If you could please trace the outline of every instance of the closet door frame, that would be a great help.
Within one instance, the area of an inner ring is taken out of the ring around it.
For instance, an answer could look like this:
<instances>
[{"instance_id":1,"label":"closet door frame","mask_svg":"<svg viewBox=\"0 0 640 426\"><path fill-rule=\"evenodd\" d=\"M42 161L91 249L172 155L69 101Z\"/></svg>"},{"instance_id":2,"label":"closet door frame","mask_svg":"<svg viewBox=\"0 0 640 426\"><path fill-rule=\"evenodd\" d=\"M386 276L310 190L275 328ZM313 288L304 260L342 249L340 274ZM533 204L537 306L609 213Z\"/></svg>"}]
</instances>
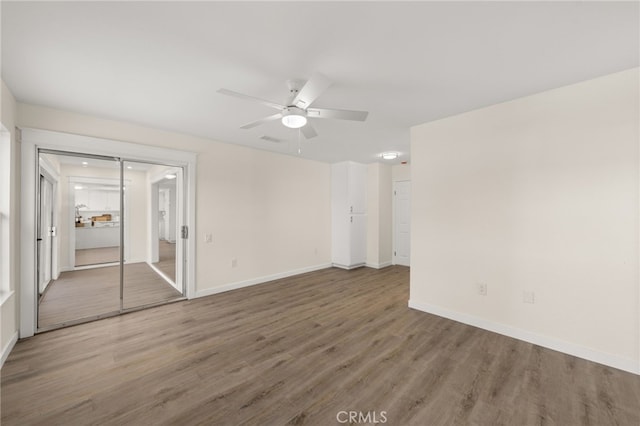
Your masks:
<instances>
[{"instance_id":1,"label":"closet door frame","mask_svg":"<svg viewBox=\"0 0 640 426\"><path fill-rule=\"evenodd\" d=\"M37 330L37 244L36 240L37 210L37 189L40 170L39 166L38 153L39 149L109 157L113 159L161 164L183 168L185 215L184 222L191 235L196 235L195 226L196 154L189 152L119 141L45 130L24 128L21 131L22 152L21 169L22 192L21 203L22 218L20 230L21 234L20 331L20 338L33 336ZM195 238L189 238L185 243L185 297L189 299L195 297L196 282L195 265Z\"/></svg>"}]
</instances>

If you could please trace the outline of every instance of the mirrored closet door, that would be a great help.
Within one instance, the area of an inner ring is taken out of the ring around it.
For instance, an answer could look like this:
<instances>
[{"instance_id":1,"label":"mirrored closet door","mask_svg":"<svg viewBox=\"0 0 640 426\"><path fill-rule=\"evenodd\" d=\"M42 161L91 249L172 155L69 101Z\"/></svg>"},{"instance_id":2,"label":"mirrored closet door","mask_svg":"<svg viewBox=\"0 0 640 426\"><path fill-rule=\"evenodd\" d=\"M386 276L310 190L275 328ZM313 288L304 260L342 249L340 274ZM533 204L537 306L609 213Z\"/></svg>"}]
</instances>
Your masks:
<instances>
[{"instance_id":1,"label":"mirrored closet door","mask_svg":"<svg viewBox=\"0 0 640 426\"><path fill-rule=\"evenodd\" d=\"M120 236L120 205L113 200L119 200L120 176L120 162L115 159L66 153L39 152L39 160L38 247L39 282L38 295L38 328L44 330L116 314L120 311L120 261L122 244Z\"/></svg>"},{"instance_id":2,"label":"mirrored closet door","mask_svg":"<svg viewBox=\"0 0 640 426\"><path fill-rule=\"evenodd\" d=\"M37 324L38 332L116 315L129 311L182 299L184 297L182 228L184 207L182 169L178 167L83 154L41 150L39 154L40 172L38 183L38 289Z\"/></svg>"}]
</instances>

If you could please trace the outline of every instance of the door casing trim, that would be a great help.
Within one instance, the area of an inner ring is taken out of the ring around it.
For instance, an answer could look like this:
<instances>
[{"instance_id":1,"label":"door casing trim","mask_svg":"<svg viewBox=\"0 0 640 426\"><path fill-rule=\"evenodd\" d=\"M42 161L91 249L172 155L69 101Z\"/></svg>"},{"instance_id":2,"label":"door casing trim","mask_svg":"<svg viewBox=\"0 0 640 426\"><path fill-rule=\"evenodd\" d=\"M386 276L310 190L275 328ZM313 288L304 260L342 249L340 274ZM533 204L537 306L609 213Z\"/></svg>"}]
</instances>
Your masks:
<instances>
[{"instance_id":1,"label":"door casing trim","mask_svg":"<svg viewBox=\"0 0 640 426\"><path fill-rule=\"evenodd\" d=\"M134 143L32 128L22 128L22 143L21 176L22 189L21 198L21 263L19 324L20 338L32 337L36 331L37 321L36 267L37 257L36 247L37 193L36 179L39 171L38 149L45 149L115 157L132 161L151 162L182 167L184 172L185 192L185 225L189 227L191 235L198 235L195 231L196 219L195 204L197 166L197 154L192 152L176 150ZM187 299L195 297L196 281L196 246L194 238L188 238L186 246L186 269L185 276L187 283L185 290Z\"/></svg>"}]
</instances>

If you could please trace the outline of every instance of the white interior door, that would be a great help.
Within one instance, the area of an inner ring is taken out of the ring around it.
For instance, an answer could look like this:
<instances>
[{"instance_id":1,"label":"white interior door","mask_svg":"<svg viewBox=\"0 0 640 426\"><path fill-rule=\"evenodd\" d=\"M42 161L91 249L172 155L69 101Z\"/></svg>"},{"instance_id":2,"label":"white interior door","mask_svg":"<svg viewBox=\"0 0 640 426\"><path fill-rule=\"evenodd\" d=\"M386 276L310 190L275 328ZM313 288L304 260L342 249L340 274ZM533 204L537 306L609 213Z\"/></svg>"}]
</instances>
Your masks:
<instances>
[{"instance_id":1,"label":"white interior door","mask_svg":"<svg viewBox=\"0 0 640 426\"><path fill-rule=\"evenodd\" d=\"M394 264L410 266L410 193L410 181L399 181L394 183Z\"/></svg>"},{"instance_id":2,"label":"white interior door","mask_svg":"<svg viewBox=\"0 0 640 426\"><path fill-rule=\"evenodd\" d=\"M167 240L166 231L167 227L166 223L167 209L165 197L165 190L160 189L158 195L159 203L158 201L159 207L159 239L163 240Z\"/></svg>"},{"instance_id":3,"label":"white interior door","mask_svg":"<svg viewBox=\"0 0 640 426\"><path fill-rule=\"evenodd\" d=\"M52 258L53 238L55 230L53 223L53 196L54 184L46 176L41 174L40 177L40 197L39 201L40 205L39 220L40 218L38 239L39 245L39 292L42 293L50 282L52 278Z\"/></svg>"}]
</instances>

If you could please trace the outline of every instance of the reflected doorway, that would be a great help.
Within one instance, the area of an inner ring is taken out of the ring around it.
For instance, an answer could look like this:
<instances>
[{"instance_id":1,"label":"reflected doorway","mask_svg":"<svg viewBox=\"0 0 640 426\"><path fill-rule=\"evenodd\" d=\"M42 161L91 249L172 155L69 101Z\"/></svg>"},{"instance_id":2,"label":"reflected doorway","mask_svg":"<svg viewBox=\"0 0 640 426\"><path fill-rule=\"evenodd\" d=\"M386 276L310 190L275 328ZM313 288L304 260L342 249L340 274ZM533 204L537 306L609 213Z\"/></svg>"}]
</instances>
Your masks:
<instances>
[{"instance_id":1,"label":"reflected doorway","mask_svg":"<svg viewBox=\"0 0 640 426\"><path fill-rule=\"evenodd\" d=\"M176 244L178 231L177 224L177 185L179 169L168 169L159 181L153 183L151 189L154 194L153 200L154 204L153 208L158 211L155 219L157 222L157 239L154 235L154 243L158 246L153 248L154 255L153 264L159 271L167 276L171 281L176 282L176 258L177 247Z\"/></svg>"},{"instance_id":2,"label":"reflected doorway","mask_svg":"<svg viewBox=\"0 0 640 426\"><path fill-rule=\"evenodd\" d=\"M124 268L123 275L123 309L132 309L160 303L180 297L184 294L184 283L181 264L178 260L182 258L184 239L178 239L179 226L183 221L182 184L182 168L130 161L125 161L122 166L125 180L142 182L142 179L135 179L135 175L144 172L144 188L131 187L131 192L136 191L137 195L131 195L130 219L125 221L124 232L131 234L132 241L145 241L145 262L136 262L136 267ZM150 270L154 276L149 275Z\"/></svg>"}]
</instances>

